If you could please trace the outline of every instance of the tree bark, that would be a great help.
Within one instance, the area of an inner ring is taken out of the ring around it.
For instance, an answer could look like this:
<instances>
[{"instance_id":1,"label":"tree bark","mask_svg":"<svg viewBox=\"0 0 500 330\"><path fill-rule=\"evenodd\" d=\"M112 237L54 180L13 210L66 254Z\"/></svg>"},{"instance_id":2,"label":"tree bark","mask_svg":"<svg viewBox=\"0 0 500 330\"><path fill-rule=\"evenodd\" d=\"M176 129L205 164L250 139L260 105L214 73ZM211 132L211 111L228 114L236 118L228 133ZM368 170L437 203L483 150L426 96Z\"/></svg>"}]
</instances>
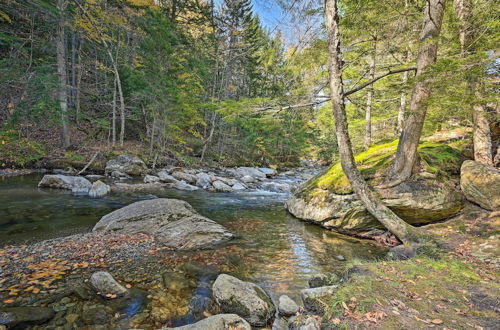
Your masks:
<instances>
[{"instance_id":1,"label":"tree bark","mask_svg":"<svg viewBox=\"0 0 500 330\"><path fill-rule=\"evenodd\" d=\"M373 84L368 88L367 99L365 117L365 137L364 146L366 150L371 146L372 140L372 133L371 114L372 108L373 88ZM372 48L372 52L370 61L369 74L369 80L373 80L375 76L376 52L376 37L374 37ZM407 72L404 73L407 74Z\"/></svg>"},{"instance_id":2,"label":"tree bark","mask_svg":"<svg viewBox=\"0 0 500 330\"><path fill-rule=\"evenodd\" d=\"M112 109L112 135L112 146L115 146L116 144L116 104L117 94L116 90L117 88L117 84L116 75L114 81L113 86L113 90Z\"/></svg>"},{"instance_id":3,"label":"tree bark","mask_svg":"<svg viewBox=\"0 0 500 330\"><path fill-rule=\"evenodd\" d=\"M386 228L400 239L405 244L409 245L417 242L417 230L401 219L385 205L381 201L371 189L357 169L348 132L348 126L345 108L342 75L342 57L340 41L339 19L336 0L325 0L325 17L327 33L327 39L329 46L329 65L330 89L335 125L340 157L341 161L341 165L355 193L369 212L383 224Z\"/></svg>"},{"instance_id":4,"label":"tree bark","mask_svg":"<svg viewBox=\"0 0 500 330\"><path fill-rule=\"evenodd\" d=\"M437 57L438 43L437 39L440 33L446 0L428 0L424 10L424 18L423 27L420 36L420 44L417 59L417 68L416 77L421 79L415 84L410 103L409 114L400 137L395 159L392 170L392 177L393 183L399 183L404 181L412 175L413 169L418 156L417 151L427 111L427 106L425 102L431 94L431 86L429 77L422 77L436 61Z\"/></svg>"},{"instance_id":5,"label":"tree bark","mask_svg":"<svg viewBox=\"0 0 500 330\"><path fill-rule=\"evenodd\" d=\"M69 147L71 143L70 138L70 132L68 116L68 106L67 99L68 101L67 83L66 68L65 35L65 16L64 16L66 5L65 0L57 0L57 8L59 12L59 16L57 28L56 44L57 58L57 70L59 83L58 90L58 96L60 108L61 128L62 144L63 148Z\"/></svg>"},{"instance_id":6,"label":"tree bark","mask_svg":"<svg viewBox=\"0 0 500 330\"><path fill-rule=\"evenodd\" d=\"M407 100L407 92L405 89L405 87L408 82L408 72L404 72L402 80L403 89L402 89L400 97L400 105L398 113L397 122L397 134L401 134L404 124ZM411 54L409 49L408 48L406 55L406 61L409 61Z\"/></svg>"},{"instance_id":7,"label":"tree bark","mask_svg":"<svg viewBox=\"0 0 500 330\"><path fill-rule=\"evenodd\" d=\"M493 165L493 157L491 136L491 132L484 105L475 103L472 107L474 128L473 133L474 159L479 162L488 165ZM473 45L475 36L474 26L472 12L472 2L469 0L455 0L454 5L455 11L460 23L460 39L462 56L465 56L469 53L473 53L474 49ZM473 73L467 77L467 85L466 89L473 100L475 98L480 99L481 95L479 91L480 84L476 76Z\"/></svg>"}]
</instances>

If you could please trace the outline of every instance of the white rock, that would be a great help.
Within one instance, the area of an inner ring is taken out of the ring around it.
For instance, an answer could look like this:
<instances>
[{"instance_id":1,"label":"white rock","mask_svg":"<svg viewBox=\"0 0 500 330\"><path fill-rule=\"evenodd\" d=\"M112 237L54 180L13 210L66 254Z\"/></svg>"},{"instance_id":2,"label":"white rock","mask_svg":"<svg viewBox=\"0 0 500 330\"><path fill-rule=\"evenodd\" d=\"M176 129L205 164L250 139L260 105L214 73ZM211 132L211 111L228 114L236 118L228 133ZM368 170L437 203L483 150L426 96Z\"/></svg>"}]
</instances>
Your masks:
<instances>
[{"instance_id":1,"label":"white rock","mask_svg":"<svg viewBox=\"0 0 500 330\"><path fill-rule=\"evenodd\" d=\"M102 297L107 298L114 298L125 295L127 291L124 287L117 282L109 272L100 271L92 274L90 281L92 286Z\"/></svg>"},{"instance_id":2,"label":"white rock","mask_svg":"<svg viewBox=\"0 0 500 330\"><path fill-rule=\"evenodd\" d=\"M110 186L106 184L99 180L98 180L93 183L91 188L89 191L89 196L92 197L102 197L110 193L111 190Z\"/></svg>"}]
</instances>

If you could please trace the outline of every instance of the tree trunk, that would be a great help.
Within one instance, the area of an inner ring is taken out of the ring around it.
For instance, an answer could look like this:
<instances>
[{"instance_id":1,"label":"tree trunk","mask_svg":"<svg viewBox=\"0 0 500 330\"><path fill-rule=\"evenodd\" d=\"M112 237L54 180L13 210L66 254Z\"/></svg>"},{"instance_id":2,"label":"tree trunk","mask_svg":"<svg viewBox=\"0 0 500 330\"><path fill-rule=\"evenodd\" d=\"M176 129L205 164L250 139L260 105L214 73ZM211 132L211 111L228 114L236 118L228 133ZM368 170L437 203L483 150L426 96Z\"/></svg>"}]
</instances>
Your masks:
<instances>
[{"instance_id":1,"label":"tree trunk","mask_svg":"<svg viewBox=\"0 0 500 330\"><path fill-rule=\"evenodd\" d=\"M371 85L368 90L367 96L367 100L365 118L365 137L364 146L366 150L371 146L372 142L372 132L371 115L372 107L373 89L373 85ZM372 47L372 51L369 70L369 80L373 80L375 76L376 51L376 36L374 39ZM404 73L407 74L407 72Z\"/></svg>"},{"instance_id":2,"label":"tree trunk","mask_svg":"<svg viewBox=\"0 0 500 330\"><path fill-rule=\"evenodd\" d=\"M76 113L75 115L76 119L76 123L79 128L80 125L80 110L81 106L80 101L81 92L80 89L83 70L82 69L82 64L81 53L83 41L83 37L79 43L78 49L77 62L77 76L75 88L75 103Z\"/></svg>"},{"instance_id":3,"label":"tree trunk","mask_svg":"<svg viewBox=\"0 0 500 330\"><path fill-rule=\"evenodd\" d=\"M325 17L327 33L327 39L329 46L329 68L331 97L335 122L335 126L341 162L342 167L354 191L368 211L405 244L411 244L417 242L417 230L401 219L382 203L366 182L357 168L355 162L348 130L347 116L345 111L344 96L342 76L342 58L340 42L339 19L336 0L325 0Z\"/></svg>"},{"instance_id":4,"label":"tree trunk","mask_svg":"<svg viewBox=\"0 0 500 330\"><path fill-rule=\"evenodd\" d=\"M404 124L405 113L406 109L407 99L407 93L405 89L405 87L408 82L408 72L404 72L402 80L403 89L402 89L400 97L400 105L398 113L397 122L397 133L401 135ZM409 49L408 48L406 55L406 62L408 62L410 58L411 54Z\"/></svg>"},{"instance_id":5,"label":"tree trunk","mask_svg":"<svg viewBox=\"0 0 500 330\"><path fill-rule=\"evenodd\" d=\"M410 103L409 115L407 119L400 137L395 159L392 170L392 177L393 183L399 183L409 178L412 174L413 168L418 155L417 150L420 139L427 110L427 106L425 102L430 95L431 91L430 80L428 76L423 79L418 80L413 91ZM446 0L428 0L424 10L424 22L420 37L420 44L417 59L417 67L416 78L420 77L425 74L429 67L435 64L437 57L438 43L437 39L440 33Z\"/></svg>"},{"instance_id":6,"label":"tree trunk","mask_svg":"<svg viewBox=\"0 0 500 330\"><path fill-rule=\"evenodd\" d=\"M489 123L486 114L485 107L480 104L472 105L474 129L473 133L474 159L479 162L488 165L493 165L493 159L491 135ZM454 0L455 11L460 23L460 40L462 52L462 56L466 56L469 53L473 53L474 49L473 45L475 37L472 12L472 2L469 0ZM467 91L473 100L475 98L480 99L481 97L479 90L479 82L476 76L472 73L467 79Z\"/></svg>"},{"instance_id":7,"label":"tree trunk","mask_svg":"<svg viewBox=\"0 0 500 330\"><path fill-rule=\"evenodd\" d=\"M116 76L115 77L113 85L113 90L112 109L112 146L115 146L116 144L116 99L117 95L116 91L117 87Z\"/></svg>"},{"instance_id":8,"label":"tree trunk","mask_svg":"<svg viewBox=\"0 0 500 330\"><path fill-rule=\"evenodd\" d=\"M66 5L65 0L57 0L57 7L59 12L59 16L57 28L56 46L57 54L57 70L59 83L58 90L58 96L60 107L62 145L64 149L70 146L70 132L68 116L68 105L67 101L68 97L67 87L66 64L65 39L65 19L64 14Z\"/></svg>"}]
</instances>

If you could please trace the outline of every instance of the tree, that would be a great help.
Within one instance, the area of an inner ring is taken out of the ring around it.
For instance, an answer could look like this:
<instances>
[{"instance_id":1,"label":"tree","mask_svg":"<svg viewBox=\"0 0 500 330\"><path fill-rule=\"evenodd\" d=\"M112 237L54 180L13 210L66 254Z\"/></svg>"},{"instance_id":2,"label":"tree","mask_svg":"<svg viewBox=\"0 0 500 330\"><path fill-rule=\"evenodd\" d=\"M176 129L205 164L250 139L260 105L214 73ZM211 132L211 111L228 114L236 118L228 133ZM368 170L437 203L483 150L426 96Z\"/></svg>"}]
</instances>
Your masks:
<instances>
[{"instance_id":1,"label":"tree","mask_svg":"<svg viewBox=\"0 0 500 330\"><path fill-rule=\"evenodd\" d=\"M348 126L344 100L344 89L342 77L342 63L341 38L339 26L339 17L337 4L337 0L325 0L325 19L329 49L330 91L338 145L342 168L348 179L354 191L370 213L376 218L390 231L394 234L405 244L414 244L417 240L417 234L415 229L400 218L386 206L380 200L366 182L357 168L355 162L348 130Z\"/></svg>"},{"instance_id":2,"label":"tree","mask_svg":"<svg viewBox=\"0 0 500 330\"><path fill-rule=\"evenodd\" d=\"M408 116L400 137L394 163L392 169L391 183L389 185L397 184L406 180L412 175L415 163L418 157L417 150L422 132L427 110L427 106L426 101L431 93L431 79L428 74L431 66L436 63L438 47L438 38L441 28L444 12L446 0L428 0L424 10L424 16L423 27L420 35L418 56L417 57L417 69L416 76L418 80L413 90Z\"/></svg>"},{"instance_id":3,"label":"tree","mask_svg":"<svg viewBox=\"0 0 500 330\"><path fill-rule=\"evenodd\" d=\"M474 70L470 70L471 73L466 74L467 84L467 92L472 96L477 98L472 106L474 130L473 133L474 159L477 161L487 165L493 165L492 145L490 128L484 105L477 103L482 98L479 91L480 83L478 77L474 74ZM462 56L466 57L467 55L475 53L475 29L472 12L473 12L472 1L468 0L454 0L455 11L460 23L460 40Z\"/></svg>"},{"instance_id":4,"label":"tree","mask_svg":"<svg viewBox=\"0 0 500 330\"><path fill-rule=\"evenodd\" d=\"M68 101L66 61L66 54L65 47L66 49L65 26L65 18L66 0L57 0L57 8L59 12L58 24L57 25L56 43L57 53L57 70L59 83L58 90L58 96L60 108L61 126L62 146L65 148L69 147L71 143L70 138L70 132L68 114Z\"/></svg>"}]
</instances>

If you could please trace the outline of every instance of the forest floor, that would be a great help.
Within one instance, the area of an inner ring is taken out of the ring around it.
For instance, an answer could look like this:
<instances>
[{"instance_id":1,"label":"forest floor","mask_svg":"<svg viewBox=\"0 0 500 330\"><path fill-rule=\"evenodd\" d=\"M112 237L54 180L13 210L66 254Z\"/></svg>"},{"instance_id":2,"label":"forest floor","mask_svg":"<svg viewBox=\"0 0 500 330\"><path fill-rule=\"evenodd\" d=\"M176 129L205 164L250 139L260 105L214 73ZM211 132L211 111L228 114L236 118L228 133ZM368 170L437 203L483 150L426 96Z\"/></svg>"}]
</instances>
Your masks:
<instances>
[{"instance_id":1,"label":"forest floor","mask_svg":"<svg viewBox=\"0 0 500 330\"><path fill-rule=\"evenodd\" d=\"M436 235L445 247L445 251L440 251L408 260L397 261L361 262L351 262L347 268L355 266L356 270L325 303L328 307L325 316L320 321L325 328L366 329L421 329L426 328L449 329L498 329L500 325L500 250L499 246L500 230L500 212L486 212L476 207L468 206L464 212L447 221L423 227L424 231Z\"/></svg>"}]
</instances>

